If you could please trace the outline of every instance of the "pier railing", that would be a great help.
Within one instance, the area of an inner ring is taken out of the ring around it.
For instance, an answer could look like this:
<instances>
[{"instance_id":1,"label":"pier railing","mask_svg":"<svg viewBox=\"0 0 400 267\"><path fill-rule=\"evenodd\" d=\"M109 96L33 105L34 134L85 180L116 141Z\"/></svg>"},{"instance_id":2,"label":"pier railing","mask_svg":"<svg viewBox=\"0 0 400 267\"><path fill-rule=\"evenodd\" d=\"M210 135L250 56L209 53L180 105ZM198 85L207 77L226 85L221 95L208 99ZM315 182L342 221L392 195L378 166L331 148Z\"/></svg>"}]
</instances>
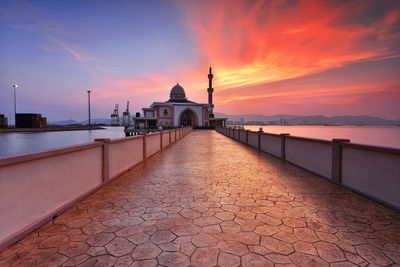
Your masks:
<instances>
[{"instance_id":1,"label":"pier railing","mask_svg":"<svg viewBox=\"0 0 400 267\"><path fill-rule=\"evenodd\" d=\"M101 187L169 145L182 138L192 131L192 127L187 127L112 140L108 139L97 139L92 143L6 158L0 158L0 251L47 222Z\"/></svg>"},{"instance_id":2,"label":"pier railing","mask_svg":"<svg viewBox=\"0 0 400 267\"><path fill-rule=\"evenodd\" d=\"M400 211L400 149L373 146L350 143L349 139L334 139L330 141L292 136L286 133L278 134L265 133L261 130L257 132L243 129L238 129L227 127L218 127L216 131L237 141L277 157L321 176L333 182L344 186L358 193L383 204L393 209Z\"/></svg>"}]
</instances>

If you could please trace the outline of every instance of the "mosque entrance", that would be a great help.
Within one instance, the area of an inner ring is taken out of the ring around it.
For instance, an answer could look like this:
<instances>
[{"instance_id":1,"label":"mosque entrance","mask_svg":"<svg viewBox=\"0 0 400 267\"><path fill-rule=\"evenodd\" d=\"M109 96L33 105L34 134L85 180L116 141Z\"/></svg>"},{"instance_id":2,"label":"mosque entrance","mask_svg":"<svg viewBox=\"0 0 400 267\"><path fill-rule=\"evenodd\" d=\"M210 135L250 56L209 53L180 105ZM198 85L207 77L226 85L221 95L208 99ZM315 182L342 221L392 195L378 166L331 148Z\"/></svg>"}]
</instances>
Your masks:
<instances>
[{"instance_id":1,"label":"mosque entrance","mask_svg":"<svg viewBox=\"0 0 400 267\"><path fill-rule=\"evenodd\" d=\"M197 127L197 117L195 113L192 110L188 109L181 113L179 124L181 126L185 126L183 127L190 126Z\"/></svg>"}]
</instances>

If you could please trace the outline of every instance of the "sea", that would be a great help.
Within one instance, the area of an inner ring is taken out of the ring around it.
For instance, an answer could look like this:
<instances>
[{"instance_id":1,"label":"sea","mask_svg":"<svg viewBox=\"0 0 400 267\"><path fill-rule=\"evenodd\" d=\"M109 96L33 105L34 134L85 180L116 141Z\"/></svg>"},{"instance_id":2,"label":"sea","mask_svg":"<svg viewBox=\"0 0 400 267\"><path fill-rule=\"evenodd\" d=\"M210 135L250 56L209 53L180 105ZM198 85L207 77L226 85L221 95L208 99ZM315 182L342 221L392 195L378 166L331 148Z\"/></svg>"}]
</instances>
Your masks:
<instances>
[{"instance_id":1,"label":"sea","mask_svg":"<svg viewBox=\"0 0 400 267\"><path fill-rule=\"evenodd\" d=\"M74 145L93 142L94 138L106 138L115 139L124 137L124 127L105 127L105 130L92 130L70 131L23 133L0 133L0 158L13 156ZM313 138L325 140L330 140L334 138L342 138L349 139L354 143L386 147L396 148L400 149L400 127L396 126L290 126L288 125L280 126L243 125L245 129L257 131L262 127L264 132L277 134L284 133L288 133L294 136Z\"/></svg>"}]
</instances>

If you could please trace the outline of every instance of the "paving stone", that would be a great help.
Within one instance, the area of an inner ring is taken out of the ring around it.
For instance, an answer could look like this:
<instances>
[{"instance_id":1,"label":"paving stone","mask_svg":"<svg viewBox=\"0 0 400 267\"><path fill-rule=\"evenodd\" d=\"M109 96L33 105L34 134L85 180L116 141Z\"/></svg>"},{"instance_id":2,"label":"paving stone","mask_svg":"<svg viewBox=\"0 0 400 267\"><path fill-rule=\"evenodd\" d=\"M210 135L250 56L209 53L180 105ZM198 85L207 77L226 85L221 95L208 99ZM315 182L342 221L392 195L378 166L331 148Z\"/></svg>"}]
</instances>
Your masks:
<instances>
[{"instance_id":1,"label":"paving stone","mask_svg":"<svg viewBox=\"0 0 400 267\"><path fill-rule=\"evenodd\" d=\"M258 234L251 232L240 232L234 235L234 236L237 241L247 245L258 245L260 242L260 237Z\"/></svg>"},{"instance_id":2,"label":"paving stone","mask_svg":"<svg viewBox=\"0 0 400 267\"><path fill-rule=\"evenodd\" d=\"M370 245L358 245L357 247L356 245L356 250L359 255L371 264L383 266L389 265L393 263L382 251L375 247Z\"/></svg>"},{"instance_id":3,"label":"paving stone","mask_svg":"<svg viewBox=\"0 0 400 267\"><path fill-rule=\"evenodd\" d=\"M158 264L157 260L153 259L149 259L151 260L134 261L130 266L131 267L154 267L158 266Z\"/></svg>"},{"instance_id":4,"label":"paving stone","mask_svg":"<svg viewBox=\"0 0 400 267\"><path fill-rule=\"evenodd\" d=\"M191 265L196 266L203 266L205 267L218 265L217 264L218 257L220 250L214 247L205 247L203 248L197 248L195 252L192 254L191 259Z\"/></svg>"},{"instance_id":5,"label":"paving stone","mask_svg":"<svg viewBox=\"0 0 400 267\"><path fill-rule=\"evenodd\" d=\"M129 217L123 220L122 219L121 225L127 226L138 225L145 221L141 218L137 216L131 216L133 217Z\"/></svg>"},{"instance_id":6,"label":"paving stone","mask_svg":"<svg viewBox=\"0 0 400 267\"><path fill-rule=\"evenodd\" d=\"M134 234L134 235L127 237L128 240L133 243L137 245L142 244L148 241L150 237L149 235L143 232L143 233Z\"/></svg>"},{"instance_id":7,"label":"paving stone","mask_svg":"<svg viewBox=\"0 0 400 267\"><path fill-rule=\"evenodd\" d=\"M131 265L133 262L133 260L131 256L129 255L128 255L121 257L117 258L116 263L115 261L114 267L126 267L131 266Z\"/></svg>"},{"instance_id":8,"label":"paving stone","mask_svg":"<svg viewBox=\"0 0 400 267\"><path fill-rule=\"evenodd\" d=\"M91 256L95 256L108 254L107 250L103 247L90 247L86 253Z\"/></svg>"},{"instance_id":9,"label":"paving stone","mask_svg":"<svg viewBox=\"0 0 400 267\"><path fill-rule=\"evenodd\" d=\"M189 257L184 254L180 252L163 252L158 256L158 260L159 264L166 266L172 266L170 267L181 266L189 266L190 262L190 261Z\"/></svg>"},{"instance_id":10,"label":"paving stone","mask_svg":"<svg viewBox=\"0 0 400 267\"><path fill-rule=\"evenodd\" d=\"M266 225L257 226L255 230L256 233L260 235L267 235L271 236L279 232L279 228L277 226L273 226L269 225L266 224Z\"/></svg>"},{"instance_id":11,"label":"paving stone","mask_svg":"<svg viewBox=\"0 0 400 267\"><path fill-rule=\"evenodd\" d=\"M294 251L293 245L287 242L279 240L276 239L268 236L262 236L261 239L261 245L270 250L277 253L281 254L288 255Z\"/></svg>"},{"instance_id":12,"label":"paving stone","mask_svg":"<svg viewBox=\"0 0 400 267\"><path fill-rule=\"evenodd\" d=\"M105 245L115 238L115 235L112 233L99 233L101 234L93 235L89 236L85 243L87 243L91 246L103 246Z\"/></svg>"},{"instance_id":13,"label":"paving stone","mask_svg":"<svg viewBox=\"0 0 400 267\"><path fill-rule=\"evenodd\" d=\"M39 248L54 248L58 247L63 244L67 243L69 241L68 236L64 235L53 235L55 236L50 236L45 239L39 244Z\"/></svg>"},{"instance_id":14,"label":"paving stone","mask_svg":"<svg viewBox=\"0 0 400 267\"><path fill-rule=\"evenodd\" d=\"M132 258L135 260L140 260L151 259L155 258L161 253L161 249L155 245L151 243L146 243L144 244L138 245L134 250L132 254Z\"/></svg>"},{"instance_id":15,"label":"paving stone","mask_svg":"<svg viewBox=\"0 0 400 267\"><path fill-rule=\"evenodd\" d=\"M175 239L176 237L176 235L170 231L166 230L162 230L164 231L159 231L152 235L151 240L153 243L157 244L161 244L169 242Z\"/></svg>"},{"instance_id":16,"label":"paving stone","mask_svg":"<svg viewBox=\"0 0 400 267\"><path fill-rule=\"evenodd\" d=\"M59 252L60 253L69 257L72 257L80 255L86 253L89 247L86 243L82 242L69 242L60 247Z\"/></svg>"},{"instance_id":17,"label":"paving stone","mask_svg":"<svg viewBox=\"0 0 400 267\"><path fill-rule=\"evenodd\" d=\"M299 266L316 267L328 267L329 265L327 262L323 261L320 257L306 254L298 253L300 252L295 252L289 256L295 264Z\"/></svg>"},{"instance_id":18,"label":"paving stone","mask_svg":"<svg viewBox=\"0 0 400 267\"><path fill-rule=\"evenodd\" d=\"M114 266L114 264L116 260L116 258L110 255L103 255L99 256L93 257L90 258L86 261L78 265L80 267L110 267Z\"/></svg>"},{"instance_id":19,"label":"paving stone","mask_svg":"<svg viewBox=\"0 0 400 267\"><path fill-rule=\"evenodd\" d=\"M265 214L257 214L256 219L266 224L274 226L277 226L282 224L282 220Z\"/></svg>"},{"instance_id":20,"label":"paving stone","mask_svg":"<svg viewBox=\"0 0 400 267\"><path fill-rule=\"evenodd\" d=\"M68 260L69 258L61 254L57 253L55 253L50 256L44 261L39 265L42 267L47 267L60 266Z\"/></svg>"},{"instance_id":21,"label":"paving stone","mask_svg":"<svg viewBox=\"0 0 400 267\"><path fill-rule=\"evenodd\" d=\"M112 255L116 257L118 257L126 255L132 252L132 251L135 247L135 245L127 240L126 238L118 237L117 237L114 239L105 246L106 250Z\"/></svg>"},{"instance_id":22,"label":"paving stone","mask_svg":"<svg viewBox=\"0 0 400 267\"><path fill-rule=\"evenodd\" d=\"M319 239L313 230L309 228L295 228L294 231L294 235L298 240L308 242L315 242L319 240Z\"/></svg>"},{"instance_id":23,"label":"paving stone","mask_svg":"<svg viewBox=\"0 0 400 267\"><path fill-rule=\"evenodd\" d=\"M249 251L246 245L244 245L236 241L230 240L226 240L228 241L219 241L217 245L217 246L221 251L233 254L238 256L242 256L249 252Z\"/></svg>"},{"instance_id":24,"label":"paving stone","mask_svg":"<svg viewBox=\"0 0 400 267\"><path fill-rule=\"evenodd\" d=\"M282 255L274 253L270 253L270 254L265 255L265 259L266 258L275 264L290 264L292 263L291 259L287 256Z\"/></svg>"},{"instance_id":25,"label":"paving stone","mask_svg":"<svg viewBox=\"0 0 400 267\"><path fill-rule=\"evenodd\" d=\"M86 254L84 254L82 255L76 256L71 258L65 262L62 266L76 266L84 262L88 259L90 258L90 256Z\"/></svg>"},{"instance_id":26,"label":"paving stone","mask_svg":"<svg viewBox=\"0 0 400 267\"><path fill-rule=\"evenodd\" d=\"M330 263L333 262L338 262L346 260L344 255L341 249L335 245L330 243L324 242L317 242L313 244L317 250L320 257L326 261Z\"/></svg>"},{"instance_id":27,"label":"paving stone","mask_svg":"<svg viewBox=\"0 0 400 267\"><path fill-rule=\"evenodd\" d=\"M210 217L201 217L196 219L195 218L193 223L200 226L206 226L220 224L222 221L219 219L214 217L208 216Z\"/></svg>"},{"instance_id":28,"label":"paving stone","mask_svg":"<svg viewBox=\"0 0 400 267\"><path fill-rule=\"evenodd\" d=\"M219 212L215 214L215 217L223 221L229 221L234 219L235 218L235 214L231 212L225 211L221 212Z\"/></svg>"},{"instance_id":29,"label":"paving stone","mask_svg":"<svg viewBox=\"0 0 400 267\"><path fill-rule=\"evenodd\" d=\"M200 232L202 228L196 225L183 225L181 226L176 226L172 228L171 228L170 232L171 231L178 236L193 235L194 235Z\"/></svg>"},{"instance_id":30,"label":"paving stone","mask_svg":"<svg viewBox=\"0 0 400 267\"><path fill-rule=\"evenodd\" d=\"M242 257L242 266L245 267L263 267L274 266L274 264L263 256L256 254L250 253Z\"/></svg>"},{"instance_id":31,"label":"paving stone","mask_svg":"<svg viewBox=\"0 0 400 267\"><path fill-rule=\"evenodd\" d=\"M293 218L289 218L289 217L287 218L283 218L282 220L284 224L292 228L301 228L306 226L306 223L298 219Z\"/></svg>"},{"instance_id":32,"label":"paving stone","mask_svg":"<svg viewBox=\"0 0 400 267\"><path fill-rule=\"evenodd\" d=\"M215 246L217 244L218 240L211 235L203 233L199 233L201 234L194 235L192 238L192 243L197 247Z\"/></svg>"},{"instance_id":33,"label":"paving stone","mask_svg":"<svg viewBox=\"0 0 400 267\"><path fill-rule=\"evenodd\" d=\"M223 252L220 252L218 259L218 266L225 267L233 267L240 266L241 261L240 257L235 255Z\"/></svg>"},{"instance_id":34,"label":"paving stone","mask_svg":"<svg viewBox=\"0 0 400 267\"><path fill-rule=\"evenodd\" d=\"M314 255L318 255L318 253L316 249L315 248L312 243L310 243L302 241L298 241L293 244L293 245L296 252L301 252L299 253Z\"/></svg>"}]
</instances>

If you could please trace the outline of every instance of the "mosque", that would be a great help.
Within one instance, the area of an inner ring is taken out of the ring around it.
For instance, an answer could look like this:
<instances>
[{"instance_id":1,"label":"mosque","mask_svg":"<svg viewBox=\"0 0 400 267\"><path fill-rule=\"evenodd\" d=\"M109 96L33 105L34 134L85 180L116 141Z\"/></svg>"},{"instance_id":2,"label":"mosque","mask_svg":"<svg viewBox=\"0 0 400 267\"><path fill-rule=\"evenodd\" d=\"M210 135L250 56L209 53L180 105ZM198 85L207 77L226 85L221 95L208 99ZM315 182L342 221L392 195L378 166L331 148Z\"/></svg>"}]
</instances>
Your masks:
<instances>
[{"instance_id":1,"label":"mosque","mask_svg":"<svg viewBox=\"0 0 400 267\"><path fill-rule=\"evenodd\" d=\"M224 126L226 122L227 118L215 118L213 111L214 107L213 102L213 93L212 80L213 78L212 69L210 66L208 75L209 85L207 90L208 94L208 103L196 103L187 99L184 88L178 83L171 88L169 101L163 102L153 102L149 108L143 108L143 118L138 112L133 119L135 129L152 129L161 127L164 128L169 128L185 126L192 126L195 128L214 128L217 126Z\"/></svg>"}]
</instances>

